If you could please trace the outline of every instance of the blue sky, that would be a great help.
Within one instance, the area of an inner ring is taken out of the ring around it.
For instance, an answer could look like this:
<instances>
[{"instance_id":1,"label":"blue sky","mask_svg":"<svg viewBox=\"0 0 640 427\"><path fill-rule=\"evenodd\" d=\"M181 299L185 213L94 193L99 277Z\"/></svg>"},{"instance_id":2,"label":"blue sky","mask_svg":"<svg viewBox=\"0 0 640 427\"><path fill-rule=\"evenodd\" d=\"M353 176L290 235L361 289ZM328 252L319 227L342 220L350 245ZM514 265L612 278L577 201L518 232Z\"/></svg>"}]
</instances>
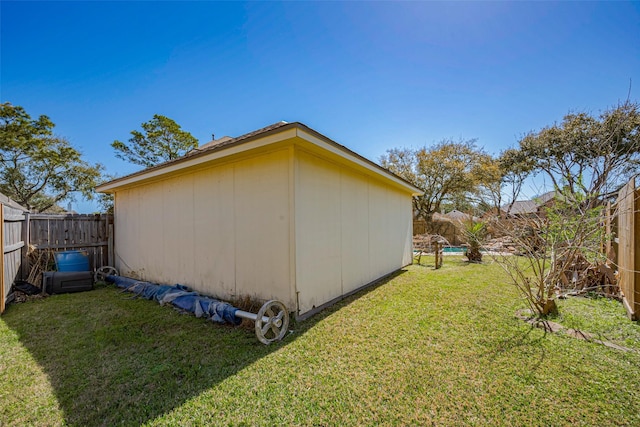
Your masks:
<instances>
[{"instance_id":1,"label":"blue sky","mask_svg":"<svg viewBox=\"0 0 640 427\"><path fill-rule=\"evenodd\" d=\"M87 161L103 163L110 174L125 175L139 168L115 158L110 143L116 139L127 141L131 131L158 114L167 115L205 144L212 134L236 136L281 120L300 121L375 162L391 147L430 145L444 138L478 138L478 144L492 154L514 145L523 134L558 121L569 111L598 112L626 99L631 84L631 99L640 100L640 3L608 2L274 2L15 2L1 1L0 101L23 106L32 117L47 114L56 124L56 132L82 151ZM74 209L88 213L96 209L92 204L74 203Z\"/></svg>"}]
</instances>

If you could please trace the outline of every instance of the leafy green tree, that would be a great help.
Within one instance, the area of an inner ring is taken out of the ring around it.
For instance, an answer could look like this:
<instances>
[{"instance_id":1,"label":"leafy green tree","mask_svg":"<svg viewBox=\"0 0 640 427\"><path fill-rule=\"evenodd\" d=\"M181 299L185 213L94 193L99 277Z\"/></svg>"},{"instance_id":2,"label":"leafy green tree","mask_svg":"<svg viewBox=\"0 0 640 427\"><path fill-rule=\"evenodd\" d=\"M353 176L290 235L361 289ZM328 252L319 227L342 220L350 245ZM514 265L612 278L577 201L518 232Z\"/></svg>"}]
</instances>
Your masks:
<instances>
[{"instance_id":1,"label":"leafy green tree","mask_svg":"<svg viewBox=\"0 0 640 427\"><path fill-rule=\"evenodd\" d=\"M151 120L142 124L142 132L135 130L131 131L132 136L127 143L116 140L111 144L116 152L116 157L131 163L149 167L181 157L189 151L198 147L198 140L189 133L181 129L180 125L168 117L155 114Z\"/></svg>"},{"instance_id":2,"label":"leafy green tree","mask_svg":"<svg viewBox=\"0 0 640 427\"><path fill-rule=\"evenodd\" d=\"M535 161L529 157L521 150L515 148L511 148L501 152L497 160L497 166L499 170L500 177L499 182L499 191L494 196L494 207L498 210L502 207L503 201L508 203L507 212L509 211L520 194L525 181L533 172L535 165Z\"/></svg>"},{"instance_id":3,"label":"leafy green tree","mask_svg":"<svg viewBox=\"0 0 640 427\"><path fill-rule=\"evenodd\" d=\"M100 207L101 211L110 214L114 214L114 195L111 193L97 193L97 202ZM118 178L118 176L111 174L104 174L96 185L98 186Z\"/></svg>"},{"instance_id":4,"label":"leafy green tree","mask_svg":"<svg viewBox=\"0 0 640 427\"><path fill-rule=\"evenodd\" d=\"M640 162L640 107L637 102L627 101L614 108L608 109L597 117L584 112L567 114L561 123L553 125L527 135L520 141L520 149L523 155L534 162L534 169L543 173L550 178L555 188L567 188L570 195L586 194L585 203L592 206L598 196L615 190L633 174L637 173Z\"/></svg>"},{"instance_id":5,"label":"leafy green tree","mask_svg":"<svg viewBox=\"0 0 640 427\"><path fill-rule=\"evenodd\" d=\"M417 149L399 148L390 149L380 160L382 166L402 177L423 191L424 195L413 198L415 213L427 222L428 228L432 223L432 216L446 204L462 204L470 198L471 194L476 193L482 181L493 175L486 172L483 168L490 164L490 156L477 147L475 139L455 141L446 139L431 147L425 147Z\"/></svg>"},{"instance_id":6,"label":"leafy green tree","mask_svg":"<svg viewBox=\"0 0 640 427\"><path fill-rule=\"evenodd\" d=\"M481 153L478 159L478 164L475 170L475 179L477 187L473 194L474 198L473 202L479 214L482 212L499 208L502 200L503 182L504 170L500 161L487 154Z\"/></svg>"},{"instance_id":7,"label":"leafy green tree","mask_svg":"<svg viewBox=\"0 0 640 427\"><path fill-rule=\"evenodd\" d=\"M95 185L101 174L102 165L91 165L82 159L81 154L66 139L52 135L54 125L48 117L43 115L34 120L22 107L13 105L7 102L0 105L0 191L17 202L31 210L46 211L55 207L62 201L74 199L74 192L78 192L88 199L92 199Z\"/></svg>"}]
</instances>

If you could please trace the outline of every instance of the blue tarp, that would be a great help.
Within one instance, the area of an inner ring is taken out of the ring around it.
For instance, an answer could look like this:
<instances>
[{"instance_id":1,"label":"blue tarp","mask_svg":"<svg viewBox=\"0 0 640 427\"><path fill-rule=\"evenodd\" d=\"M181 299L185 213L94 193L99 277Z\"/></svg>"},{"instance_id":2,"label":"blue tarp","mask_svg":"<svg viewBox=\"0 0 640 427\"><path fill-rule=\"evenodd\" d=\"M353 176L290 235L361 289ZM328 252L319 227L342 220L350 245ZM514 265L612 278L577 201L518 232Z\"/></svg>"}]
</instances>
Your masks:
<instances>
[{"instance_id":1,"label":"blue tarp","mask_svg":"<svg viewBox=\"0 0 640 427\"><path fill-rule=\"evenodd\" d=\"M168 285L161 285L121 276L109 275L106 280L125 290L136 294L148 300L154 300L158 302L162 305L169 303L176 307L194 314L198 317L205 317L215 322L222 323L230 323L238 326L242 321L242 319L234 315L238 309L225 302L220 301L201 295L185 286L178 284L172 286Z\"/></svg>"}]
</instances>

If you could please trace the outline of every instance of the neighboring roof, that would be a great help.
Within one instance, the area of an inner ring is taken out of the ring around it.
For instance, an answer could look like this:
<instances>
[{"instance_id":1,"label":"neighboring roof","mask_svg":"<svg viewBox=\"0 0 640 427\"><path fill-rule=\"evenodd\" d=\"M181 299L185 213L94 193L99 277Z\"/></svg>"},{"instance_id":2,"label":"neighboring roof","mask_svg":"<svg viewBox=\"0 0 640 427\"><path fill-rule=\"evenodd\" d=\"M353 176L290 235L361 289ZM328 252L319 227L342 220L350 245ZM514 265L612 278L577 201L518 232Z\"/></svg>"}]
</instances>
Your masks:
<instances>
[{"instance_id":1,"label":"neighboring roof","mask_svg":"<svg viewBox=\"0 0 640 427\"><path fill-rule=\"evenodd\" d=\"M532 199L540 206L555 198L556 192L554 191L550 191L548 192L543 194Z\"/></svg>"},{"instance_id":2,"label":"neighboring roof","mask_svg":"<svg viewBox=\"0 0 640 427\"><path fill-rule=\"evenodd\" d=\"M475 221L479 220L478 218L460 211L455 209L445 214L445 216L453 220L460 221L466 221L470 219Z\"/></svg>"},{"instance_id":3,"label":"neighboring roof","mask_svg":"<svg viewBox=\"0 0 640 427\"><path fill-rule=\"evenodd\" d=\"M334 148L340 156L359 164L391 180L404 187L415 195L422 194L422 191L401 177L384 168L314 130L299 122L289 123L282 121L234 138L224 137L205 144L191 151L185 156L165 162L108 182L96 187L97 192L110 192L120 187L162 175L171 171L195 164L212 160L219 157L224 157L224 154L216 155L222 151L236 148L242 152L242 145L272 135L289 130L303 131L295 134L300 137L305 137L304 133L316 138ZM306 137L308 141L316 144L313 139Z\"/></svg>"},{"instance_id":4,"label":"neighboring roof","mask_svg":"<svg viewBox=\"0 0 640 427\"><path fill-rule=\"evenodd\" d=\"M556 193L555 191L551 191L538 196L533 198L532 200L518 201L513 202L509 211L509 214L518 215L528 214L532 214L537 212L539 207L545 204L551 200L555 197ZM510 204L505 204L500 208L505 212L510 208Z\"/></svg>"},{"instance_id":5,"label":"neighboring roof","mask_svg":"<svg viewBox=\"0 0 640 427\"><path fill-rule=\"evenodd\" d=\"M448 218L445 214L437 213L439 212L434 212L432 215L432 220L437 221L443 221L451 223L453 223L453 221L449 216Z\"/></svg>"},{"instance_id":6,"label":"neighboring roof","mask_svg":"<svg viewBox=\"0 0 640 427\"><path fill-rule=\"evenodd\" d=\"M509 213L515 215L520 215L525 214L536 213L538 208L538 204L532 200L526 200L524 201L516 201L511 204L503 205L501 209L506 212L508 210Z\"/></svg>"}]
</instances>

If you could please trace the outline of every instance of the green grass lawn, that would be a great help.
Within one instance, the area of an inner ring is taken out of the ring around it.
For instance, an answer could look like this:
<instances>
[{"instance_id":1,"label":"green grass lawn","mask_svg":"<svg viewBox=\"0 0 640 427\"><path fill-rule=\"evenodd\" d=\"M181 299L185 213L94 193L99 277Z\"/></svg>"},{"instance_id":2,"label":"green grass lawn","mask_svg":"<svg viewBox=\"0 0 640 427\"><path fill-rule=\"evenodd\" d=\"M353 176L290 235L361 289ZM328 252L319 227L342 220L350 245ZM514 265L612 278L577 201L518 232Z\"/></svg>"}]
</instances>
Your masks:
<instances>
[{"instance_id":1,"label":"green grass lawn","mask_svg":"<svg viewBox=\"0 0 640 427\"><path fill-rule=\"evenodd\" d=\"M293 332L281 342L267 347L259 343L251 330L213 324L145 300L133 299L112 287L103 287L91 292L56 296L33 302L10 306L0 320L0 425L297 425L452 425L575 426L640 425L640 324L629 322L620 303L602 299L588 300L581 298L560 301L558 322L570 328L579 328L636 351L626 352L534 328L513 316L517 310L526 306L495 263L467 264L458 257L447 257L441 270L414 265L385 282L360 293L306 321L292 325Z\"/></svg>"}]
</instances>

